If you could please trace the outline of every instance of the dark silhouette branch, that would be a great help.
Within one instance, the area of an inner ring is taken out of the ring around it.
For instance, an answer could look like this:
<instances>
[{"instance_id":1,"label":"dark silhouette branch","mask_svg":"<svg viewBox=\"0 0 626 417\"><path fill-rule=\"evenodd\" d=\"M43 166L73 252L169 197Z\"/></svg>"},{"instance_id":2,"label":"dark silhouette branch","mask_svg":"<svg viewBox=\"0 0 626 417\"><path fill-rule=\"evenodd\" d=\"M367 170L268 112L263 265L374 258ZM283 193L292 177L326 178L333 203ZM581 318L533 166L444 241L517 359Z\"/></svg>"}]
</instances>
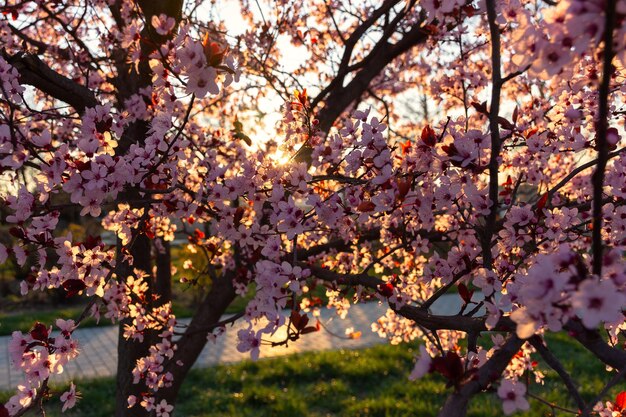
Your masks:
<instances>
[{"instance_id":1,"label":"dark silhouette branch","mask_svg":"<svg viewBox=\"0 0 626 417\"><path fill-rule=\"evenodd\" d=\"M86 108L95 107L98 102L93 92L86 87L64 76L53 70L36 55L27 53L21 54L17 54L13 56L3 53L5 58L20 74L20 83L30 85L56 99L68 104L74 108L77 112L82 114Z\"/></svg>"},{"instance_id":2,"label":"dark silhouette branch","mask_svg":"<svg viewBox=\"0 0 626 417\"><path fill-rule=\"evenodd\" d=\"M608 0L605 7L605 19L603 63L603 76L600 84L596 140L597 162L596 169L592 177L593 193L593 204L592 215L593 219L592 240L593 268L593 274L600 276L602 268L602 255L603 251L602 232L602 202L605 171L609 155L607 137L608 128L610 83L613 71L612 62L614 56L613 45L613 33L616 21L616 0Z\"/></svg>"},{"instance_id":3,"label":"dark silhouette branch","mask_svg":"<svg viewBox=\"0 0 626 417\"><path fill-rule=\"evenodd\" d=\"M580 410L585 410L586 405L578 390L577 385L558 359L544 344L542 338L535 336L528 340L535 348L546 362L560 377Z\"/></svg>"},{"instance_id":4,"label":"dark silhouette branch","mask_svg":"<svg viewBox=\"0 0 626 417\"><path fill-rule=\"evenodd\" d=\"M437 416L442 417L465 417L469 402L473 396L487 388L493 382L500 377L512 358L519 350L525 341L520 339L515 335L511 335L500 350L496 351L492 357L479 369L476 376L464 384L456 391L449 395L444 405Z\"/></svg>"},{"instance_id":5,"label":"dark silhouette branch","mask_svg":"<svg viewBox=\"0 0 626 417\"><path fill-rule=\"evenodd\" d=\"M485 268L491 269L492 265L491 240L496 230L495 224L498 211L498 202L499 184L498 180L499 168L499 157L501 149L501 140L499 128L499 114L502 83L501 66L501 54L500 29L497 23L497 10L495 0L487 0L487 12L491 41L491 51L492 83L491 100L488 118L491 140L491 153L488 166L489 174L489 189L490 211L486 218L486 224L482 235L483 263Z\"/></svg>"},{"instance_id":6,"label":"dark silhouette branch","mask_svg":"<svg viewBox=\"0 0 626 417\"><path fill-rule=\"evenodd\" d=\"M341 69L335 80L312 101L312 105L324 102L324 106L316 116L319 121L319 129L323 132L328 132L336 120L352 103L360 98L370 87L372 80L379 75L388 64L412 48L425 42L429 36L428 32L421 26L422 21L414 24L412 28L397 42L392 45L384 36L362 62L352 69L361 68L347 85L343 87L343 81L345 77L341 75ZM393 23L398 24L400 20L396 19Z\"/></svg>"}]
</instances>

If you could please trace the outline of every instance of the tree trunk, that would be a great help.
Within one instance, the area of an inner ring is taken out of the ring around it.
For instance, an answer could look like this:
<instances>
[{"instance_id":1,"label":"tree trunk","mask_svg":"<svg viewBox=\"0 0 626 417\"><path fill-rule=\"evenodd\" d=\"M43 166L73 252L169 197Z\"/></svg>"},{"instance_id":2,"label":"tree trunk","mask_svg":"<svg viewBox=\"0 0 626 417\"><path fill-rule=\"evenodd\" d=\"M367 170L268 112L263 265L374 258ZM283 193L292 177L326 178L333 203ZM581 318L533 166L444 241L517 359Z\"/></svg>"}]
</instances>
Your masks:
<instances>
[{"instance_id":1,"label":"tree trunk","mask_svg":"<svg viewBox=\"0 0 626 417\"><path fill-rule=\"evenodd\" d=\"M169 242L163 241L162 244L164 250L161 254L156 248L155 266L156 264L155 288L155 292L158 296L155 305L160 306L172 301L172 285L171 262L171 247Z\"/></svg>"},{"instance_id":2,"label":"tree trunk","mask_svg":"<svg viewBox=\"0 0 626 417\"><path fill-rule=\"evenodd\" d=\"M183 382L191 368L207 343L207 335L223 315L227 308L235 298L236 294L232 282L232 273L227 273L214 283L209 292L196 311L188 328L177 342L177 349L174 356L166 366L166 371L173 373L174 379L171 387L160 390L157 394L157 403L164 399L170 404L174 404ZM176 363L182 361L181 365Z\"/></svg>"},{"instance_id":3,"label":"tree trunk","mask_svg":"<svg viewBox=\"0 0 626 417\"><path fill-rule=\"evenodd\" d=\"M128 341L123 338L124 326L130 322L125 320L120 323L118 342L118 359L116 383L116 417L142 417L151 415L143 408L138 406L128 409L128 396L133 395L140 397L140 393L148 391L143 383L133 384L132 370L139 358L147 356L149 347L156 339L156 332L146 332L143 342ZM114 81L119 109L123 107L124 100L151 84L152 72L147 60L142 60L138 67L138 72L127 63L127 50L119 49L114 52L118 75ZM134 260L133 265L122 265L121 245L118 242L117 260L120 264L117 271L118 279L124 279L136 268L152 275L151 249L153 243L138 230L140 234L130 249L130 254ZM138 2L146 22L150 22L152 17L162 13L175 18L178 24L181 18L183 0L153 0ZM169 245L167 250L167 258L157 261L157 276L148 278L148 295L161 293L165 295L157 303L168 301L171 296L171 290L169 282L171 278L169 252ZM133 143L144 144L149 127L149 121L139 120L129 125L123 133L116 151L118 155L124 155ZM141 33L142 38L141 47L142 56L147 56L172 35L161 36L157 34L147 25ZM139 197L138 189L130 189L118 201L133 204L132 200ZM113 16L119 26L124 24L118 12L119 3L111 6ZM163 266L167 263L167 269Z\"/></svg>"},{"instance_id":4,"label":"tree trunk","mask_svg":"<svg viewBox=\"0 0 626 417\"><path fill-rule=\"evenodd\" d=\"M524 341L513 334L507 341L485 364L479 368L478 373L469 381L460 386L456 391L449 395L438 415L440 417L465 417L470 400L477 394L485 389L493 382L499 378L507 366L513 356L517 353L524 343Z\"/></svg>"},{"instance_id":5,"label":"tree trunk","mask_svg":"<svg viewBox=\"0 0 626 417\"><path fill-rule=\"evenodd\" d=\"M118 341L118 358L116 382L116 417L131 417L147 416L150 414L144 409L136 406L132 410L128 408L128 396L133 395L139 397L141 392L146 392L145 384L133 384L132 371L138 359L147 355L153 338L146 334L142 342L127 340L123 337L124 326L131 323L130 318L120 322ZM117 279L125 280L131 274L133 269L139 269L149 273L151 269L151 242L145 235L139 234L136 239L130 251L134 259L133 265L123 263L118 268ZM121 245L118 243L118 262L121 262Z\"/></svg>"}]
</instances>

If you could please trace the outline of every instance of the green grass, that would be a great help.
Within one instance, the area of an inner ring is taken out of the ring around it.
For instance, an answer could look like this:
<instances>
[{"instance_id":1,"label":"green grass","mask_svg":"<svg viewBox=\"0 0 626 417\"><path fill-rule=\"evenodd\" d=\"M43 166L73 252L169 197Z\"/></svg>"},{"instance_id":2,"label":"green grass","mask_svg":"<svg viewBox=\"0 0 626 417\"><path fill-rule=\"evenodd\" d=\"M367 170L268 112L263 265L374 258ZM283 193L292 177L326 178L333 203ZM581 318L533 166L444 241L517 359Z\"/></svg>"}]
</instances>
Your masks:
<instances>
[{"instance_id":1,"label":"green grass","mask_svg":"<svg viewBox=\"0 0 626 417\"><path fill-rule=\"evenodd\" d=\"M302 416L319 417L332 416L351 417L374 416L378 417L435 416L450 389L445 387L445 382L440 376L432 375L413 383L407 379L416 351L415 345L390 346L383 345L363 350L309 353L192 371L183 386L176 410L176 416L194 417L211 416L227 417ZM550 337L549 344L581 385L581 393L588 400L596 395L608 379L603 366L591 359L585 351L564 336ZM47 416L94 417L108 417L113 415L114 382L110 379L78 383L78 390L82 392L82 399L72 411L61 414L59 401L54 400L49 403ZM564 406L573 407L553 371L547 369L545 386L532 385L531 392ZM472 403L468 415L472 417L503 416L501 406L494 393L482 393ZM531 408L530 416L537 417L550 415L550 408L530 398Z\"/></svg>"},{"instance_id":2,"label":"green grass","mask_svg":"<svg viewBox=\"0 0 626 417\"><path fill-rule=\"evenodd\" d=\"M0 336L9 335L16 330L26 332L30 330L35 322L40 322L48 325L53 325L57 318L76 320L81 314L87 302L86 297L82 297L71 305L55 306L50 303L36 309L24 307L24 303L17 306L4 307L0 312ZM173 292L173 310L175 315L180 318L191 317L210 284L208 278L204 277L200 284L201 288L180 284L175 279L172 286ZM183 271L183 261L188 258L193 260L197 268L202 269L206 261L201 254L190 254L182 247L174 247L172 251L172 263L179 271ZM253 288L246 297L237 297L226 310L226 315L242 311L253 296L254 292ZM81 328L97 326L96 320L90 318L81 322ZM103 317L100 321L100 325L108 325L112 323ZM75 230L75 236L82 236L83 232ZM0 265L0 274L4 266ZM20 296L15 298L20 301Z\"/></svg>"},{"instance_id":3,"label":"green grass","mask_svg":"<svg viewBox=\"0 0 626 417\"><path fill-rule=\"evenodd\" d=\"M83 305L55 308L49 307L37 310L21 310L9 312L0 312L0 336L9 335L14 331L18 330L23 332L27 332L31 329L35 322L40 322L48 325L54 325L57 318L76 320L81 314L86 306ZM180 318L191 317L194 312L194 308L188 303L173 301L173 310L175 315ZM238 296L226 310L226 314L238 312L244 309L248 301ZM88 318L81 323L80 328L92 327L100 325L111 325L111 321L103 317L98 324L94 318Z\"/></svg>"},{"instance_id":4,"label":"green grass","mask_svg":"<svg viewBox=\"0 0 626 417\"><path fill-rule=\"evenodd\" d=\"M73 307L52 308L48 308L40 310L32 310L4 313L0 313L0 335L8 335L17 330L24 332L30 331L34 323L38 321L47 325L53 325L57 318L68 319L72 319L76 320L82 313L84 306L71 306ZM96 321L90 318L84 321L81 327L90 327L96 325Z\"/></svg>"}]
</instances>

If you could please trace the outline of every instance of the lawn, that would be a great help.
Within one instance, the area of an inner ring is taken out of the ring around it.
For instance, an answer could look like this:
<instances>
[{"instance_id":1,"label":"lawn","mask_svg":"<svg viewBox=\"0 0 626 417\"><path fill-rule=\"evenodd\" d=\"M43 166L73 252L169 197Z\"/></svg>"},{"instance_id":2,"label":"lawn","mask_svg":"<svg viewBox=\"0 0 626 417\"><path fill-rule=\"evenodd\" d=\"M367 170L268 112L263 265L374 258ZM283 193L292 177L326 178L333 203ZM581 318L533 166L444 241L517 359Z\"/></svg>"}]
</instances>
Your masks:
<instances>
[{"instance_id":1,"label":"lawn","mask_svg":"<svg viewBox=\"0 0 626 417\"><path fill-rule=\"evenodd\" d=\"M14 331L29 332L35 322L40 322L49 326L54 324L58 318L75 320L80 317L87 303L87 299L82 299L77 304L63 307L46 306L36 309L17 309L13 311L0 311L0 336L10 335ZM192 298L197 294L189 290L184 290L179 286L174 286L173 312L179 318L187 318L192 316L200 300ZM245 297L236 297L226 310L224 314L233 314L243 311L254 294L254 290L250 290ZM111 321L103 317L98 324L94 318L88 318L83 321L80 326L82 328L100 325L111 325ZM319 286L311 294L325 301L327 300L324 287Z\"/></svg>"},{"instance_id":2,"label":"lawn","mask_svg":"<svg viewBox=\"0 0 626 417\"><path fill-rule=\"evenodd\" d=\"M54 305L50 303L43 303L39 300L28 303L23 302L13 306L10 302L4 303L10 306L4 306L0 313L0 336L9 335L16 330L26 332L30 330L36 321L48 325L53 325L57 318L77 320L90 300L84 296L77 296L78 298L71 303L63 305ZM199 288L193 286L181 284L175 280L172 287L173 291L173 310L175 315L180 318L191 317L209 285L208 278L202 277ZM187 254L184 248L176 247L172 249L173 265L180 271L184 270L183 261L188 258L193 259L196 266L202 270L204 259L200 254ZM254 294L253 288L246 297L237 297L224 313L230 314L242 311ZM97 326L96 319L88 318L81 323L81 328ZM111 321L103 317L100 321L99 325L111 325ZM36 304L37 308L29 307ZM17 301L20 297L14 297Z\"/></svg>"},{"instance_id":3,"label":"lawn","mask_svg":"<svg viewBox=\"0 0 626 417\"><path fill-rule=\"evenodd\" d=\"M9 335L16 330L27 332L31 329L35 322L40 322L49 326L54 324L57 318L76 320L81 314L86 306L77 304L76 306L60 307L56 308L50 307L34 310L20 310L13 312L0 312L0 336ZM194 311L192 306L187 302L173 301L173 310L175 315L180 318L191 317ZM245 308L247 300L238 297L229 307L226 311L226 314L236 313ZM80 327L82 328L100 325L111 325L111 321L103 317L98 324L94 318L88 318L81 323Z\"/></svg>"},{"instance_id":4,"label":"lawn","mask_svg":"<svg viewBox=\"0 0 626 417\"><path fill-rule=\"evenodd\" d=\"M432 375L414 383L407 379L417 347L412 344L396 346L383 345L363 350L304 353L286 357L234 364L193 371L185 383L176 411L178 416L190 417L213 416L227 417L300 416L322 417L327 416L357 417L366 416L394 417L415 416L423 417L434 416L445 399L445 382L441 377ZM581 392L587 400L594 397L601 389L606 376L601 365L594 361L579 347L564 336L550 337L549 342L581 385ZM59 401L52 401L47 408L48 416L95 417L108 417L113 415L114 382L109 379L83 382L78 384L83 398L71 412L61 413ZM531 392L562 405L573 407L553 371L547 369L545 386L531 386ZM472 404L468 416L477 417L504 415L494 393L481 394ZM530 416L550 416L550 407L530 398L531 408Z\"/></svg>"},{"instance_id":5,"label":"lawn","mask_svg":"<svg viewBox=\"0 0 626 417\"><path fill-rule=\"evenodd\" d=\"M68 319L72 319L76 320L82 313L84 306L68 306L70 307L52 308L45 308L37 310L27 310L12 312L4 312L0 313L0 335L8 335L17 330L24 332L30 331L34 323L38 321L47 325L53 325L57 318ZM89 318L84 321L81 327L90 327L96 325L96 320ZM105 320L100 322L104 324Z\"/></svg>"}]
</instances>

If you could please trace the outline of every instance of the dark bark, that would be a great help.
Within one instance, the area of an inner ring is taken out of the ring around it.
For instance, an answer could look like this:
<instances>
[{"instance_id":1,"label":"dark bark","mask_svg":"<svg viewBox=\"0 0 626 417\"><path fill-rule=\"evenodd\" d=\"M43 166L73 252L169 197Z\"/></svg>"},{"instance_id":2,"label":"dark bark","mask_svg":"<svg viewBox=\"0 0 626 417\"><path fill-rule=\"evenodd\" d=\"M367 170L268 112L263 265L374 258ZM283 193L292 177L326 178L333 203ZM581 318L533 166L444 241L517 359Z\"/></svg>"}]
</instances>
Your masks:
<instances>
[{"instance_id":1,"label":"dark bark","mask_svg":"<svg viewBox=\"0 0 626 417\"><path fill-rule=\"evenodd\" d=\"M609 124L609 106L610 86L613 70L612 61L615 54L613 50L613 33L616 22L616 0L608 0L605 7L605 28L603 38L604 43L603 58L603 75L599 89L598 118L596 123L597 129L595 141L597 155L597 165L592 177L593 193L593 201L592 216L593 222L592 235L593 273L601 277L603 259L602 258L603 250L602 231L603 217L602 213L603 201L603 189L606 167L609 156L609 147L607 139Z\"/></svg>"},{"instance_id":2,"label":"dark bark","mask_svg":"<svg viewBox=\"0 0 626 417\"><path fill-rule=\"evenodd\" d=\"M163 241L163 252L156 251L156 256L155 260L156 266L155 289L155 294L159 297L156 301L156 305L163 305L172 300L172 285L171 262L171 246L169 242Z\"/></svg>"},{"instance_id":3,"label":"dark bark","mask_svg":"<svg viewBox=\"0 0 626 417\"><path fill-rule=\"evenodd\" d=\"M227 273L212 283L212 287L205 298L196 311L190 324L177 343L177 349L174 356L166 366L166 371L173 373L174 379L171 387L160 390L157 394L158 401L164 399L171 404L175 403L182 384L189 371L207 343L207 335L214 325L219 322L226 309L236 297L236 293L232 284L233 277L231 273ZM177 365L178 361L182 361L182 365Z\"/></svg>"},{"instance_id":4,"label":"dark bark","mask_svg":"<svg viewBox=\"0 0 626 417\"><path fill-rule=\"evenodd\" d=\"M121 322L118 340L118 362L116 382L116 417L147 417L151 414L139 406L127 408L127 399L131 394L140 398L140 393L147 391L145 385L132 383L132 371L138 359L147 356L149 346L157 340L157 331L145 331L143 342L128 341L123 338L123 329L126 321ZM151 84L152 73L147 60L142 60L136 70L126 62L128 50L118 49L113 52L118 75L114 82L117 94L118 106L123 109L124 100ZM180 21L182 10L182 0L138 1L146 21L150 22L153 15L165 14L176 18L177 22ZM134 260L133 267L152 274L152 261L151 256L152 242L145 235L141 235L130 249L130 253ZM148 121L141 120L130 124L125 130L116 150L119 155L125 154L133 143L144 143L149 127ZM162 266L165 260L157 261L157 276L149 278L149 295L163 292L167 298L171 297L171 290L165 282L171 280L169 269ZM148 56L169 37L158 35L149 24L142 29L141 56ZM139 196L139 189L130 189L120 197L119 202L127 202ZM120 16L113 15L120 25ZM118 250L118 263L121 258Z\"/></svg>"},{"instance_id":5,"label":"dark bark","mask_svg":"<svg viewBox=\"0 0 626 417\"><path fill-rule=\"evenodd\" d=\"M318 113L316 117L320 121L319 127L322 132L328 132L334 123L349 106L360 98L370 87L371 82L395 59L414 47L423 43L428 39L428 32L421 27L421 22L417 22L397 43L390 44L384 36L358 67L362 67L354 76L354 77L346 86L342 86L342 82L336 82L334 88L324 90L313 100L314 104L323 102L324 106ZM337 78L343 80L347 72L342 77L340 73Z\"/></svg>"},{"instance_id":6,"label":"dark bark","mask_svg":"<svg viewBox=\"0 0 626 417\"><path fill-rule=\"evenodd\" d=\"M585 328L579 320L570 320L564 327L576 340L596 357L604 363L616 369L623 369L626 365L626 351L609 345L602 337L598 331Z\"/></svg>"},{"instance_id":7,"label":"dark bark","mask_svg":"<svg viewBox=\"0 0 626 417\"><path fill-rule=\"evenodd\" d=\"M116 406L115 417L134 416L140 416L143 410L135 410L131 412L127 407L127 400L130 395L134 395L139 397L141 392L145 392L145 386L142 384L133 384L132 371L135 365L136 360L147 355L151 340L148 334L142 342L127 340L123 337L124 329L124 325L133 323L131 319L126 319L120 322L118 341L118 358L116 384ZM139 235L133 243L131 251L134 261L132 265L124 264L120 265L117 270L117 279L124 279L132 274L133 269L138 269L149 272L151 268L151 241L144 235ZM121 252L121 245L118 244L117 259L122 259Z\"/></svg>"},{"instance_id":8,"label":"dark bark","mask_svg":"<svg viewBox=\"0 0 626 417\"><path fill-rule=\"evenodd\" d=\"M98 102L94 94L86 87L54 71L37 56L33 54L24 54L11 56L3 54L9 63L14 66L20 75L19 79L20 83L30 85L58 100L68 104L74 108L79 113L83 113L86 108L97 106Z\"/></svg>"},{"instance_id":9,"label":"dark bark","mask_svg":"<svg viewBox=\"0 0 626 417\"><path fill-rule=\"evenodd\" d=\"M443 417L465 417L469 403L472 397L485 389L494 381L498 379L512 358L520 349L524 342L513 334L502 348L493 355L479 370L476 377L462 385L459 389L449 395L438 416Z\"/></svg>"},{"instance_id":10,"label":"dark bark","mask_svg":"<svg viewBox=\"0 0 626 417\"><path fill-rule=\"evenodd\" d=\"M491 99L489 113L489 125L491 144L491 153L488 166L489 172L489 197L491 206L490 211L485 220L485 227L482 233L481 240L483 259L483 266L488 269L492 269L492 245L491 243L493 236L496 232L496 221L498 210L499 183L498 179L499 173L499 159L501 148L501 140L498 120L499 116L502 83L501 66L501 54L500 29L497 22L497 9L495 0L487 0L487 10L490 34L491 45L492 77L492 84Z\"/></svg>"}]
</instances>

